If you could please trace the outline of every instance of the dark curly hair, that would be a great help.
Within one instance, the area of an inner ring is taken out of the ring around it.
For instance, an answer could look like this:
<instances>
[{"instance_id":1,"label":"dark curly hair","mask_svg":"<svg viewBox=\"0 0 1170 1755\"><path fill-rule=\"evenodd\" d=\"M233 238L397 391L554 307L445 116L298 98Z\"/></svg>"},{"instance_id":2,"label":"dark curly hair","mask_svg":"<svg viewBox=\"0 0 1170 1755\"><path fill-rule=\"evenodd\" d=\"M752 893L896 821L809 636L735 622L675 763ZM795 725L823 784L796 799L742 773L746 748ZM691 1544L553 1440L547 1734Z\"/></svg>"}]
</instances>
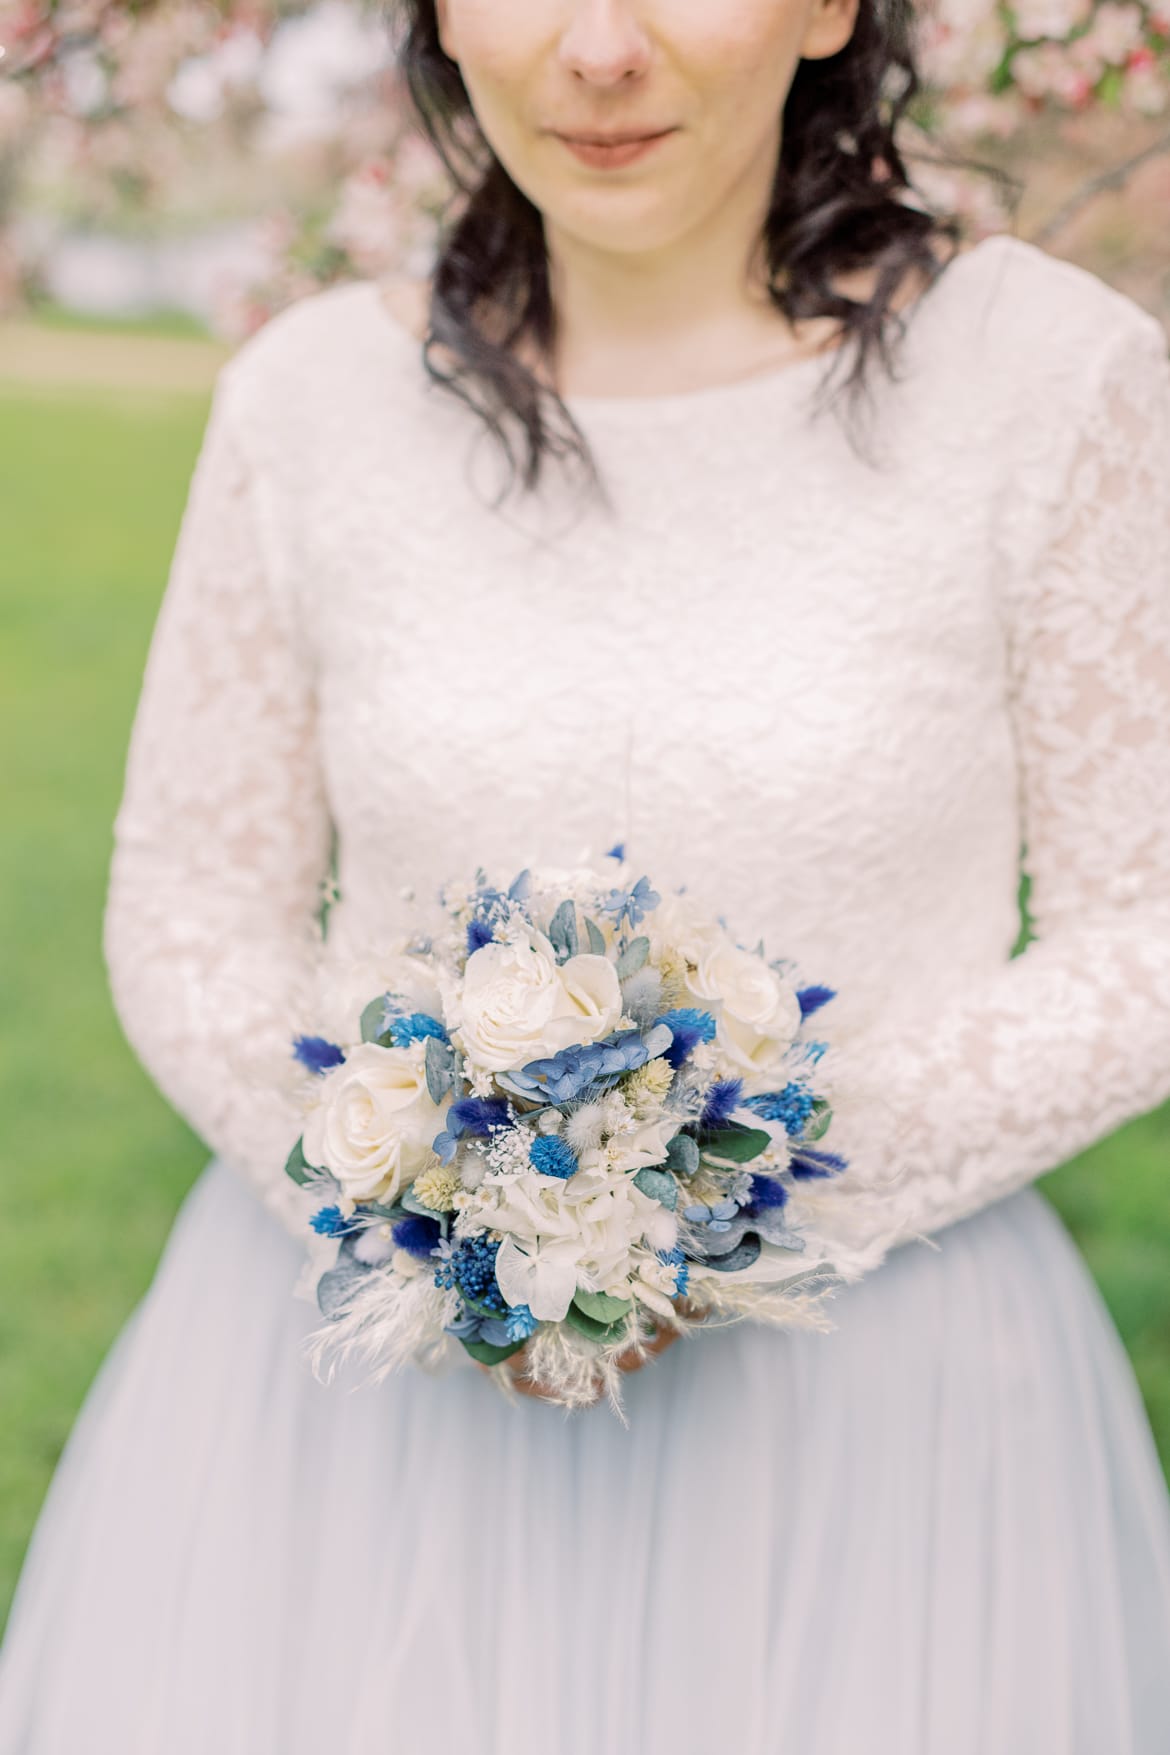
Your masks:
<instances>
[{"instance_id":1,"label":"dark curly hair","mask_svg":"<svg viewBox=\"0 0 1170 1755\"><path fill-rule=\"evenodd\" d=\"M940 262L932 241L946 236L958 250L964 233L956 216L934 212L913 185L895 141L898 123L921 85L914 57L912 11L906 0L862 0L848 45L830 57L799 61L784 105L780 153L760 245L770 299L789 322L826 315L838 318L834 366L854 342L852 368L842 387L854 404L867 388L869 357L876 348L889 375L895 376L889 329L900 342L908 324L891 302L909 267L923 270L928 288L943 274L955 254ZM537 378L514 354L516 342L534 343L539 359L551 362L556 332L542 214L508 175L479 128L458 66L442 49L433 0L389 0L399 71L420 125L452 179L451 212L442 214L422 356L426 371L470 404L502 446L514 481L518 465L504 417L515 416L527 441L522 484L536 486L544 456L574 456L584 465L591 485L608 500L587 441L559 394ZM831 289L830 278L872 264L878 269L871 300L859 302ZM1018 183L999 168L941 152L930 161L979 169L1009 188L1013 212L1019 198ZM449 372L430 359L437 344L455 360Z\"/></svg>"}]
</instances>

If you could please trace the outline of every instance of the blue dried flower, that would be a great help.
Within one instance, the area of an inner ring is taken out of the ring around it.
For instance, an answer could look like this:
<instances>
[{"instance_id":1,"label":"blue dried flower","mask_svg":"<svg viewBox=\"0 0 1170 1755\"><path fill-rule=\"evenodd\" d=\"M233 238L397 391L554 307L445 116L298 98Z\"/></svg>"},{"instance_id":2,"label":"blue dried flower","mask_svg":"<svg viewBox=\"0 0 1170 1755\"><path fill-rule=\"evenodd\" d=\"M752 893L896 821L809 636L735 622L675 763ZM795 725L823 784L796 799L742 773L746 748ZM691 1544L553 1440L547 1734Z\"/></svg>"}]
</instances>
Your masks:
<instances>
[{"instance_id":1,"label":"blue dried flower","mask_svg":"<svg viewBox=\"0 0 1170 1755\"><path fill-rule=\"evenodd\" d=\"M439 1289L454 1287L467 1297L502 1315L508 1309L495 1277L495 1263L501 1241L489 1238L485 1232L475 1236L462 1238L452 1246L441 1238L437 1248L439 1259L435 1269L434 1282Z\"/></svg>"},{"instance_id":2,"label":"blue dried flower","mask_svg":"<svg viewBox=\"0 0 1170 1755\"><path fill-rule=\"evenodd\" d=\"M339 1205L333 1204L318 1209L310 1219L310 1227L320 1235L332 1237L342 1237L361 1228L360 1222L343 1216Z\"/></svg>"},{"instance_id":3,"label":"blue dried flower","mask_svg":"<svg viewBox=\"0 0 1170 1755\"><path fill-rule=\"evenodd\" d=\"M704 1127L717 1127L727 1120L740 1101L743 1088L743 1079L738 1077L731 1079L716 1079L708 1088L703 1108L699 1120Z\"/></svg>"},{"instance_id":4,"label":"blue dried flower","mask_svg":"<svg viewBox=\"0 0 1170 1755\"><path fill-rule=\"evenodd\" d=\"M644 916L658 906L661 896L653 890L647 877L643 875L630 890L612 889L607 899L599 903L599 911L613 916L617 926L625 919L631 927L636 927Z\"/></svg>"},{"instance_id":5,"label":"blue dried flower","mask_svg":"<svg viewBox=\"0 0 1170 1755\"><path fill-rule=\"evenodd\" d=\"M529 1157L535 1169L541 1173L564 1179L571 1177L579 1167L577 1158L567 1143L555 1134L535 1136L530 1147Z\"/></svg>"},{"instance_id":6,"label":"blue dried flower","mask_svg":"<svg viewBox=\"0 0 1170 1755\"><path fill-rule=\"evenodd\" d=\"M491 924L482 918L475 917L468 924L466 936L466 945L468 956L492 941L494 936Z\"/></svg>"},{"instance_id":7,"label":"blue dried flower","mask_svg":"<svg viewBox=\"0 0 1170 1755\"><path fill-rule=\"evenodd\" d=\"M844 1170L849 1161L838 1153L820 1150L806 1146L792 1153L788 1168L795 1179L804 1180L827 1177Z\"/></svg>"},{"instance_id":8,"label":"blue dried flower","mask_svg":"<svg viewBox=\"0 0 1170 1755\"><path fill-rule=\"evenodd\" d=\"M682 1249L677 1246L669 1250L660 1250L656 1252L659 1259L667 1264L676 1266L677 1270L675 1289L675 1295L681 1295L686 1292L689 1281L689 1263Z\"/></svg>"},{"instance_id":9,"label":"blue dried flower","mask_svg":"<svg viewBox=\"0 0 1170 1755\"><path fill-rule=\"evenodd\" d=\"M731 1229L732 1221L740 1215L737 1203L731 1199L725 1199L710 1206L704 1203L693 1203L684 1208L682 1216L693 1223L703 1224L713 1232L725 1232Z\"/></svg>"},{"instance_id":10,"label":"blue dried flower","mask_svg":"<svg viewBox=\"0 0 1170 1755\"><path fill-rule=\"evenodd\" d=\"M432 1037L443 1042L449 1041L448 1032L440 1020L425 1012L414 1012L394 1018L391 1025L392 1042L395 1047L405 1047L414 1042Z\"/></svg>"},{"instance_id":11,"label":"blue dried flower","mask_svg":"<svg viewBox=\"0 0 1170 1755\"><path fill-rule=\"evenodd\" d=\"M443 1164L449 1164L455 1156L458 1140L467 1134L478 1137L485 1137L495 1129L511 1126L515 1118L510 1105L505 1098L465 1097L451 1104L447 1112L445 1129L435 1136L431 1147Z\"/></svg>"},{"instance_id":12,"label":"blue dried flower","mask_svg":"<svg viewBox=\"0 0 1170 1755\"><path fill-rule=\"evenodd\" d=\"M606 856L614 859L619 862L623 860L625 854L624 843L619 842L607 851Z\"/></svg>"},{"instance_id":13,"label":"blue dried flower","mask_svg":"<svg viewBox=\"0 0 1170 1755\"><path fill-rule=\"evenodd\" d=\"M802 1018L809 1016L823 1005L836 996L836 990L822 985L811 985L797 991L796 997L800 1006Z\"/></svg>"},{"instance_id":14,"label":"blue dried flower","mask_svg":"<svg viewBox=\"0 0 1170 1755\"><path fill-rule=\"evenodd\" d=\"M798 1135L803 1132L815 1101L814 1093L807 1087L795 1082L789 1082L782 1090L757 1094L744 1100L744 1105L766 1120L781 1122L789 1135Z\"/></svg>"},{"instance_id":15,"label":"blue dried flower","mask_svg":"<svg viewBox=\"0 0 1170 1755\"><path fill-rule=\"evenodd\" d=\"M709 1042L715 1038L716 1024L714 1016L705 1010L689 1007L670 1009L655 1020L656 1024L664 1023L671 1029L674 1039L663 1056L673 1068L678 1069L689 1056L699 1041Z\"/></svg>"},{"instance_id":16,"label":"blue dried flower","mask_svg":"<svg viewBox=\"0 0 1170 1755\"><path fill-rule=\"evenodd\" d=\"M612 1082L623 1073L643 1064L651 1057L638 1029L618 1030L596 1043L569 1046L553 1055L528 1062L520 1071L508 1074L509 1082L525 1095L547 1098L557 1104L574 1100L600 1080Z\"/></svg>"},{"instance_id":17,"label":"blue dried flower","mask_svg":"<svg viewBox=\"0 0 1170 1755\"><path fill-rule=\"evenodd\" d=\"M320 1036L299 1035L294 1039L293 1056L310 1071L322 1075L332 1067L342 1064L345 1059L344 1051L335 1044Z\"/></svg>"},{"instance_id":18,"label":"blue dried flower","mask_svg":"<svg viewBox=\"0 0 1170 1755\"><path fill-rule=\"evenodd\" d=\"M759 1173L752 1173L750 1195L745 1209L749 1215L755 1217L765 1208L782 1208L787 1202L789 1197L787 1189L783 1183L772 1177Z\"/></svg>"},{"instance_id":19,"label":"blue dried flower","mask_svg":"<svg viewBox=\"0 0 1170 1755\"><path fill-rule=\"evenodd\" d=\"M426 1258L430 1256L441 1236L441 1226L438 1220L422 1215L409 1214L394 1223L392 1229L393 1240L398 1247L413 1255Z\"/></svg>"}]
</instances>

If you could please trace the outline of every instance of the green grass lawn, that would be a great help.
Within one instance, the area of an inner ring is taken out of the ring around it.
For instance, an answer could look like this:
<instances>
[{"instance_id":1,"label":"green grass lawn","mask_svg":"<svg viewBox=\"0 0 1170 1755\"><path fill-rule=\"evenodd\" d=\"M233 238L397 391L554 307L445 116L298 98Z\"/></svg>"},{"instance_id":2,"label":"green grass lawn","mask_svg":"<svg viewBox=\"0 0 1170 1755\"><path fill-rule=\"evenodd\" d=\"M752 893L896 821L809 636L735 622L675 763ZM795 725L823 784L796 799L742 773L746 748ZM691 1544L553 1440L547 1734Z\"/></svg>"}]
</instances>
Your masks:
<instances>
[{"instance_id":1,"label":"green grass lawn","mask_svg":"<svg viewBox=\"0 0 1170 1755\"><path fill-rule=\"evenodd\" d=\"M100 923L113 819L142 668L206 411L207 398L42 396L0 392L0 520L0 736L6 759L0 767L0 907L6 986L0 1013L0 1101L5 1124L0 1241L0 1616L5 1613L28 1532L81 1399L113 1337L148 1283L174 1212L209 1154L167 1107L125 1046L109 1000L100 953ZM1170 1106L1132 1125L1043 1182L1085 1251L1135 1361L1166 1462L1170 1457Z\"/></svg>"}]
</instances>

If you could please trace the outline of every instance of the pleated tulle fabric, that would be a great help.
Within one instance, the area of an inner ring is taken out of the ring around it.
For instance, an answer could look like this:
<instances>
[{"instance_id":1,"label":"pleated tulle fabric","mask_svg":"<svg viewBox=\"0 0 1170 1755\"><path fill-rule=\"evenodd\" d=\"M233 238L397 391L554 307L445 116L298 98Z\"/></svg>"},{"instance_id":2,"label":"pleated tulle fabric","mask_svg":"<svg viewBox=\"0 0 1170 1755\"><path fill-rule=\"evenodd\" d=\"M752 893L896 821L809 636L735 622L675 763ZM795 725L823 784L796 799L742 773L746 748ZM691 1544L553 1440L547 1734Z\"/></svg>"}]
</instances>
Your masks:
<instances>
[{"instance_id":1,"label":"pleated tulle fabric","mask_svg":"<svg viewBox=\"0 0 1170 1755\"><path fill-rule=\"evenodd\" d=\"M687 1337L628 1382L628 1430L602 1405L575 1415L528 1399L510 1406L477 1370L318 1384L302 1353L316 1311L291 1296L301 1254L233 1168L214 1158L186 1199L151 1287L106 1358L61 1460L34 1536L0 1659L0 1755L607 1755L1150 1755L1162 1755L1170 1736L1170 1505L1130 1365L1084 1264L1052 1208L1031 1188L937 1234L938 1249L910 1244L835 1300L833 1333L783 1333L748 1324Z\"/></svg>"}]
</instances>

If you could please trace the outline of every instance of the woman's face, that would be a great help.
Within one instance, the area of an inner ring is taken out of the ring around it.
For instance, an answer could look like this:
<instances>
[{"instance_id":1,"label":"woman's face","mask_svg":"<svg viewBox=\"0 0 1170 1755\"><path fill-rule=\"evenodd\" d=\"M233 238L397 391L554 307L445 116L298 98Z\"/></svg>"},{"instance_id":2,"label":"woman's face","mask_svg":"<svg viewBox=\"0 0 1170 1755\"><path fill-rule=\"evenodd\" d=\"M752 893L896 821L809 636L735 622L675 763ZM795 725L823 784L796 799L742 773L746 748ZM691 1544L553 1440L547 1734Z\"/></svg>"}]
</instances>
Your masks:
<instances>
[{"instance_id":1,"label":"woman's face","mask_svg":"<svg viewBox=\"0 0 1170 1755\"><path fill-rule=\"evenodd\" d=\"M442 47L458 65L481 129L509 175L554 227L586 244L621 253L660 250L743 196L745 180L767 195L774 175L784 103L799 59L832 55L846 45L853 29L857 0L436 0ZM583 164L559 135L670 130L665 139L622 168Z\"/></svg>"}]
</instances>

